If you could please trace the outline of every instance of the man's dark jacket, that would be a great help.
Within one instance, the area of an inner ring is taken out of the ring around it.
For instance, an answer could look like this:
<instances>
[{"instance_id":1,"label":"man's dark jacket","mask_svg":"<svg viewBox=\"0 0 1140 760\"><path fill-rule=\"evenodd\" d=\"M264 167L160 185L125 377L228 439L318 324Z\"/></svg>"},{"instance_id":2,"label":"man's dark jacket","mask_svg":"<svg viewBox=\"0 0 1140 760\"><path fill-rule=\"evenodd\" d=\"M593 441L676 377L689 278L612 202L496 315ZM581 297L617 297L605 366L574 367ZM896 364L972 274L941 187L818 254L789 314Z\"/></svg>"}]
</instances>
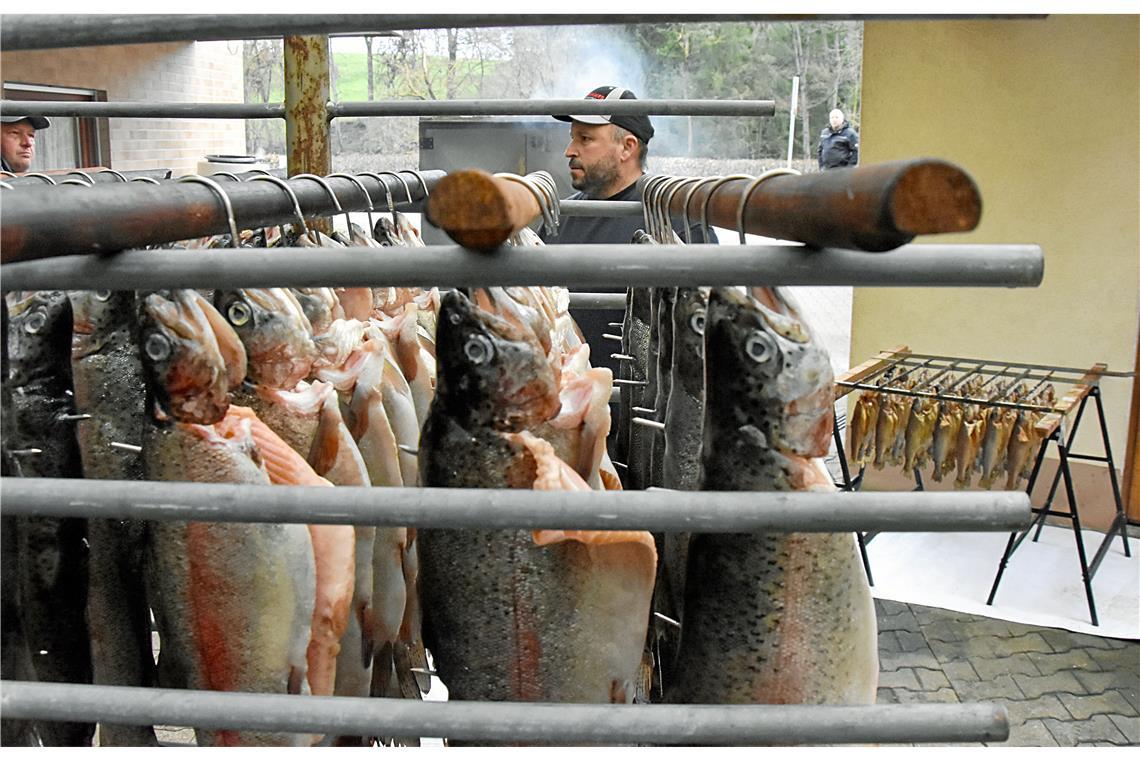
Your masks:
<instances>
[{"instance_id":1,"label":"man's dark jacket","mask_svg":"<svg viewBox=\"0 0 1140 760\"><path fill-rule=\"evenodd\" d=\"M846 120L838 131L833 131L830 125L822 130L818 150L819 168L828 169L856 165L858 161L858 136Z\"/></svg>"}]
</instances>

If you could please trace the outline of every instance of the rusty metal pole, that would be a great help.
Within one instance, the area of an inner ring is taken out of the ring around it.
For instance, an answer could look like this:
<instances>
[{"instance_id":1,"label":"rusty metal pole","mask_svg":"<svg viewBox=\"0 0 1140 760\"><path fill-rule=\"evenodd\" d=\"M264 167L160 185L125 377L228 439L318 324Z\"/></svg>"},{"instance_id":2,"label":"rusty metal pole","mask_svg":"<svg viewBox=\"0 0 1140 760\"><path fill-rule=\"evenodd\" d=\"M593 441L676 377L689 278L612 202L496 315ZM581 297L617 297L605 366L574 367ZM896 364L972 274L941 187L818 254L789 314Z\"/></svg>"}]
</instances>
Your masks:
<instances>
[{"instance_id":1,"label":"rusty metal pole","mask_svg":"<svg viewBox=\"0 0 1140 760\"><path fill-rule=\"evenodd\" d=\"M330 67L328 36L301 36L289 35L284 37L284 85L287 152L287 171L289 176L305 173L323 176L331 173L331 145L327 106L330 99ZM332 232L331 219L323 218L311 221L310 226L327 233Z\"/></svg>"}]
</instances>

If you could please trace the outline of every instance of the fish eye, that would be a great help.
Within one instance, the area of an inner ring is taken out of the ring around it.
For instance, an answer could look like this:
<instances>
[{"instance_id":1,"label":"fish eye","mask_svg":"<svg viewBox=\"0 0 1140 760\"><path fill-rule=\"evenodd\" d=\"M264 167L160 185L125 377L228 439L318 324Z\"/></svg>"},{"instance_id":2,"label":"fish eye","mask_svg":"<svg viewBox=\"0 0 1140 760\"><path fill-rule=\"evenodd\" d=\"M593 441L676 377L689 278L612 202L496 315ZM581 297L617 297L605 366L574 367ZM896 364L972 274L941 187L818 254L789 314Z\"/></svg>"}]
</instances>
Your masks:
<instances>
[{"instance_id":1,"label":"fish eye","mask_svg":"<svg viewBox=\"0 0 1140 760\"><path fill-rule=\"evenodd\" d=\"M241 326L246 324L250 320L252 313L248 305L240 301L234 301L229 306L226 312L228 320L235 326Z\"/></svg>"},{"instance_id":2,"label":"fish eye","mask_svg":"<svg viewBox=\"0 0 1140 760\"><path fill-rule=\"evenodd\" d=\"M43 328L47 321L47 316L41 311L36 311L29 315L24 324L25 331L32 335L39 333Z\"/></svg>"},{"instance_id":3,"label":"fish eye","mask_svg":"<svg viewBox=\"0 0 1140 760\"><path fill-rule=\"evenodd\" d=\"M705 314L704 310L699 310L692 315L689 323L692 330L699 335L704 335L705 325Z\"/></svg>"},{"instance_id":4,"label":"fish eye","mask_svg":"<svg viewBox=\"0 0 1140 760\"><path fill-rule=\"evenodd\" d=\"M756 331L751 334L746 341L744 347L745 352L749 358L759 364L763 364L771 361L776 354L777 348L772 338L764 332Z\"/></svg>"},{"instance_id":5,"label":"fish eye","mask_svg":"<svg viewBox=\"0 0 1140 760\"><path fill-rule=\"evenodd\" d=\"M456 312L452 312L449 316L450 323L454 325L458 325L462 320L461 315Z\"/></svg>"},{"instance_id":6,"label":"fish eye","mask_svg":"<svg viewBox=\"0 0 1140 760\"><path fill-rule=\"evenodd\" d=\"M99 290L94 293L94 298L99 301L104 302L109 301L111 297L112 293L110 290Z\"/></svg>"},{"instance_id":7,"label":"fish eye","mask_svg":"<svg viewBox=\"0 0 1140 760\"><path fill-rule=\"evenodd\" d=\"M144 345L144 349L148 357L155 361L162 361L169 357L171 353L171 345L168 339L164 335L157 333L152 333L146 339Z\"/></svg>"},{"instance_id":8,"label":"fish eye","mask_svg":"<svg viewBox=\"0 0 1140 760\"><path fill-rule=\"evenodd\" d=\"M469 361L477 365L483 364L491 360L494 354L494 348L492 343L486 336L479 334L471 337L464 345L464 352Z\"/></svg>"}]
</instances>

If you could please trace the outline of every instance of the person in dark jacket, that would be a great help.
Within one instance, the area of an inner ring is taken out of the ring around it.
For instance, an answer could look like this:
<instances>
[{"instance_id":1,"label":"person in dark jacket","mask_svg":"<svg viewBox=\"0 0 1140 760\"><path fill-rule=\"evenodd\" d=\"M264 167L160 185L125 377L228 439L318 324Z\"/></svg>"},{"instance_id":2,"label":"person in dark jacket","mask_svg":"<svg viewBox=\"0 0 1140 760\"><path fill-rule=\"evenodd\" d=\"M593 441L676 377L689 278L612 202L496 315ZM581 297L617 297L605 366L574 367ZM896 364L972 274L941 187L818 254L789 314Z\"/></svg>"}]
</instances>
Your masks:
<instances>
[{"instance_id":1,"label":"person in dark jacket","mask_svg":"<svg viewBox=\"0 0 1140 760\"><path fill-rule=\"evenodd\" d=\"M840 109L833 109L829 115L829 126L821 131L818 153L819 166L821 170L858 165L858 145L859 139L857 133L853 130Z\"/></svg>"}]
</instances>

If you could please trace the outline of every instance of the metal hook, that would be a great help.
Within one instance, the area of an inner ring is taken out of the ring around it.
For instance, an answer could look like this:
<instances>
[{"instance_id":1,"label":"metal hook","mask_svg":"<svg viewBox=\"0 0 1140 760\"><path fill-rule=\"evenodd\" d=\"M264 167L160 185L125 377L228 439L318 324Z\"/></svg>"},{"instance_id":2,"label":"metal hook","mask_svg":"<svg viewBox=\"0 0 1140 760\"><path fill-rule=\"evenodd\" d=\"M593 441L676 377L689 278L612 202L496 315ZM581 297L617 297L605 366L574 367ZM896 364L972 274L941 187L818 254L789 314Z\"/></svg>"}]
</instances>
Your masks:
<instances>
[{"instance_id":1,"label":"metal hook","mask_svg":"<svg viewBox=\"0 0 1140 760\"><path fill-rule=\"evenodd\" d=\"M348 212L344 211L331 187L324 178L311 174L299 174L289 178L294 180L299 179L307 179L317 182L327 193L332 201L335 210L333 216L342 213L346 216L346 222L349 226L349 231L351 230Z\"/></svg>"},{"instance_id":2,"label":"metal hook","mask_svg":"<svg viewBox=\"0 0 1140 760\"><path fill-rule=\"evenodd\" d=\"M553 222L546 195L538 188L534 182L527 177L520 176L516 174L503 172L492 175L501 178L521 184L528 189L535 199L539 207L540 213L543 219L543 227L552 232Z\"/></svg>"},{"instance_id":3,"label":"metal hook","mask_svg":"<svg viewBox=\"0 0 1140 760\"><path fill-rule=\"evenodd\" d=\"M416 177L420 184L424 192L424 200L426 201L429 195L429 191L425 181L421 173L415 170L401 170L400 174L406 172Z\"/></svg>"},{"instance_id":4,"label":"metal hook","mask_svg":"<svg viewBox=\"0 0 1140 760\"><path fill-rule=\"evenodd\" d=\"M654 219L654 230L653 237L659 244L668 244L669 240L669 231L671 227L667 212L661 210L665 194L670 189L680 180L685 179L678 176L670 176L654 188L651 211Z\"/></svg>"},{"instance_id":5,"label":"metal hook","mask_svg":"<svg viewBox=\"0 0 1140 760\"><path fill-rule=\"evenodd\" d=\"M87 173L80 170L69 171L65 176L78 175L86 180L92 187L95 183L91 175Z\"/></svg>"},{"instance_id":6,"label":"metal hook","mask_svg":"<svg viewBox=\"0 0 1140 760\"><path fill-rule=\"evenodd\" d=\"M690 177L682 177L666 186L662 193L665 197L661 206L665 228L663 232L665 238L662 242L673 243L671 215L670 210L673 200L680 188L689 183L699 181L700 178Z\"/></svg>"},{"instance_id":7,"label":"metal hook","mask_svg":"<svg viewBox=\"0 0 1140 760\"><path fill-rule=\"evenodd\" d=\"M45 174L37 172L29 172L20 176L29 177L35 177L41 179L45 181L52 186L57 184L55 180L49 176Z\"/></svg>"},{"instance_id":8,"label":"metal hook","mask_svg":"<svg viewBox=\"0 0 1140 760\"><path fill-rule=\"evenodd\" d=\"M737 174L735 175L728 175L719 179L713 184L703 202L700 217L702 228L708 229L708 208L711 200L716 190L722 185L730 181L742 179L744 180L753 179L750 175Z\"/></svg>"},{"instance_id":9,"label":"metal hook","mask_svg":"<svg viewBox=\"0 0 1140 760\"><path fill-rule=\"evenodd\" d=\"M94 183L89 183L77 178L62 179L58 184L59 186L66 185L77 185L89 188L94 187Z\"/></svg>"},{"instance_id":10,"label":"metal hook","mask_svg":"<svg viewBox=\"0 0 1140 760\"><path fill-rule=\"evenodd\" d=\"M272 175L266 174L267 175L250 178L250 182L259 181L268 181L282 188L286 193L292 202L295 214L304 234L308 235L309 229L299 205L299 202L295 193L289 185L283 180ZM278 225L283 237L282 225Z\"/></svg>"},{"instance_id":11,"label":"metal hook","mask_svg":"<svg viewBox=\"0 0 1140 760\"><path fill-rule=\"evenodd\" d=\"M96 174L104 174L109 173L114 175L121 181L125 183L129 181L123 174L113 169L108 168L96 172Z\"/></svg>"},{"instance_id":12,"label":"metal hook","mask_svg":"<svg viewBox=\"0 0 1140 760\"><path fill-rule=\"evenodd\" d=\"M374 225L372 216L374 208L370 195L362 182L355 176L344 173L334 173L327 176L330 178L334 177L346 179L354 183L362 193L368 205L367 211L369 235ZM349 235L351 239L351 222L349 219ZM346 211L346 219L349 217Z\"/></svg>"},{"instance_id":13,"label":"metal hook","mask_svg":"<svg viewBox=\"0 0 1140 760\"><path fill-rule=\"evenodd\" d=\"M0 174L6 175L7 177L14 178L18 176L18 175L12 172L10 172L6 170L0 170Z\"/></svg>"},{"instance_id":14,"label":"metal hook","mask_svg":"<svg viewBox=\"0 0 1140 760\"><path fill-rule=\"evenodd\" d=\"M407 202L410 203L412 202L410 187L404 178L397 173L393 172L382 171L377 173L381 175L389 175L397 179L404 188L406 193Z\"/></svg>"},{"instance_id":15,"label":"metal hook","mask_svg":"<svg viewBox=\"0 0 1140 760\"><path fill-rule=\"evenodd\" d=\"M239 248L239 237L237 227L231 202L228 196L218 183L206 177L197 175L186 175L176 180L179 182L191 182L205 185L215 192L222 200L231 234L232 236L232 248Z\"/></svg>"},{"instance_id":16,"label":"metal hook","mask_svg":"<svg viewBox=\"0 0 1140 760\"><path fill-rule=\"evenodd\" d=\"M746 245L746 235L744 229L744 215L748 200L753 191L763 182L773 177L785 175L800 175L800 171L789 168L775 168L764 172L757 177L750 183L742 194L737 211L736 221L740 245Z\"/></svg>"},{"instance_id":17,"label":"metal hook","mask_svg":"<svg viewBox=\"0 0 1140 760\"><path fill-rule=\"evenodd\" d=\"M361 172L360 174L374 179L378 182L384 190L388 207L392 217L393 226L395 227L398 223L394 201L392 192L385 181L377 173L369 172ZM374 239L375 237L375 226L372 231ZM383 172L386 174L392 174L389 172Z\"/></svg>"},{"instance_id":18,"label":"metal hook","mask_svg":"<svg viewBox=\"0 0 1140 760\"><path fill-rule=\"evenodd\" d=\"M268 171L263 169L257 168L252 168L248 170L247 169L247 173L256 173L267 176L274 176Z\"/></svg>"},{"instance_id":19,"label":"metal hook","mask_svg":"<svg viewBox=\"0 0 1140 760\"><path fill-rule=\"evenodd\" d=\"M550 173L542 170L530 174L534 179L535 183L547 198L554 225L554 232L556 232L560 221L560 200L558 196L556 183Z\"/></svg>"},{"instance_id":20,"label":"metal hook","mask_svg":"<svg viewBox=\"0 0 1140 760\"><path fill-rule=\"evenodd\" d=\"M4 188L5 189L14 189L13 186L8 183L1 181L0 182L0 187Z\"/></svg>"},{"instance_id":21,"label":"metal hook","mask_svg":"<svg viewBox=\"0 0 1140 760\"><path fill-rule=\"evenodd\" d=\"M130 179L131 182L144 182L158 185L162 184L157 180L150 177L141 176Z\"/></svg>"},{"instance_id":22,"label":"metal hook","mask_svg":"<svg viewBox=\"0 0 1140 760\"><path fill-rule=\"evenodd\" d=\"M219 176L223 176L240 183L242 180L234 174L230 172L224 171L216 171L211 173L210 177Z\"/></svg>"},{"instance_id":23,"label":"metal hook","mask_svg":"<svg viewBox=\"0 0 1140 760\"><path fill-rule=\"evenodd\" d=\"M669 178L669 175L654 175L647 179L643 186L642 191L643 221L646 233L653 236L653 218L651 212L653 192L657 185Z\"/></svg>"},{"instance_id":24,"label":"metal hook","mask_svg":"<svg viewBox=\"0 0 1140 760\"><path fill-rule=\"evenodd\" d=\"M682 219L685 226L686 243L691 244L690 233L689 209L692 198L697 190L705 184L719 180L722 177L718 176L708 177L700 179L687 193L685 199L684 207L682 211ZM702 227L702 242L708 244L707 227Z\"/></svg>"}]
</instances>

